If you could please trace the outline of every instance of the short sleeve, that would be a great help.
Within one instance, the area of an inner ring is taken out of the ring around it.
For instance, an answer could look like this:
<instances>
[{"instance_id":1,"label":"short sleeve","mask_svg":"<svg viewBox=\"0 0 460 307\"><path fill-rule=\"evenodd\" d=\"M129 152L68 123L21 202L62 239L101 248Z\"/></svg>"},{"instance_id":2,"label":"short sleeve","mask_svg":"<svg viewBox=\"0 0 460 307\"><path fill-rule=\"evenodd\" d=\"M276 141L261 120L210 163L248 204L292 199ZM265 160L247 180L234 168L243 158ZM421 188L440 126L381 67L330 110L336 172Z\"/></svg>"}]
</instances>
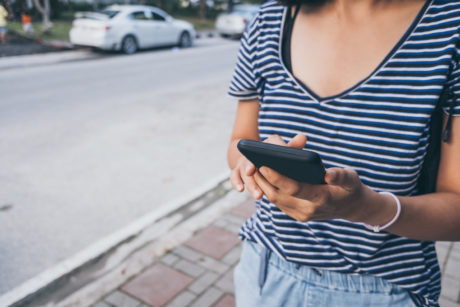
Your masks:
<instances>
[{"instance_id":1,"label":"short sleeve","mask_svg":"<svg viewBox=\"0 0 460 307\"><path fill-rule=\"evenodd\" d=\"M256 75L254 68L254 62L256 49L258 26L258 18L256 16L244 33L241 40L241 43L236 63L231 82L229 87L228 94L233 97L243 100L255 99L259 97L258 93Z\"/></svg>"},{"instance_id":2,"label":"short sleeve","mask_svg":"<svg viewBox=\"0 0 460 307\"><path fill-rule=\"evenodd\" d=\"M452 61L451 66L452 64L452 69L447 81L447 85L448 95L447 99L443 101L443 105L442 106L444 113L448 114L452 114L454 116L460 116L460 64L458 60L460 58L458 55L456 60Z\"/></svg>"}]
</instances>

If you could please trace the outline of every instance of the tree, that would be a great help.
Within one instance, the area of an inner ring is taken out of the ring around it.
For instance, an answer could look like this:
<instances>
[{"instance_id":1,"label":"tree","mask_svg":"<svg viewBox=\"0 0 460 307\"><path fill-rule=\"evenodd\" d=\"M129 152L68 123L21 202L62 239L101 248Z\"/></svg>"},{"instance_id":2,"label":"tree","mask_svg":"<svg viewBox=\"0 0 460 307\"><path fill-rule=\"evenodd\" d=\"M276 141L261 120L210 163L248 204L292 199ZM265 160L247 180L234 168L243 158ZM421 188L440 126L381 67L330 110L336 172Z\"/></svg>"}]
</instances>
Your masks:
<instances>
[{"instance_id":1,"label":"tree","mask_svg":"<svg viewBox=\"0 0 460 307\"><path fill-rule=\"evenodd\" d=\"M4 7L7 11L9 16L8 18L14 17L14 12L10 1L8 0L2 0L4 1L0 1L0 4L3 4Z\"/></svg>"},{"instance_id":2,"label":"tree","mask_svg":"<svg viewBox=\"0 0 460 307\"><path fill-rule=\"evenodd\" d=\"M43 4L39 2L41 1L39 0L33 0L34 4L36 8L42 15L43 24L42 25L43 32L47 32L49 31L51 27L50 18L50 0L43 0Z\"/></svg>"},{"instance_id":3,"label":"tree","mask_svg":"<svg viewBox=\"0 0 460 307\"><path fill-rule=\"evenodd\" d=\"M158 7L171 14L177 10L180 6L180 1L178 0L137 0L140 2L144 4L153 5Z\"/></svg>"},{"instance_id":4,"label":"tree","mask_svg":"<svg viewBox=\"0 0 460 307\"><path fill-rule=\"evenodd\" d=\"M232 11L233 10L234 2L233 0L228 0L228 11Z\"/></svg>"},{"instance_id":5,"label":"tree","mask_svg":"<svg viewBox=\"0 0 460 307\"><path fill-rule=\"evenodd\" d=\"M205 19L206 17L206 0L200 0L199 5L199 16L201 19Z\"/></svg>"}]
</instances>

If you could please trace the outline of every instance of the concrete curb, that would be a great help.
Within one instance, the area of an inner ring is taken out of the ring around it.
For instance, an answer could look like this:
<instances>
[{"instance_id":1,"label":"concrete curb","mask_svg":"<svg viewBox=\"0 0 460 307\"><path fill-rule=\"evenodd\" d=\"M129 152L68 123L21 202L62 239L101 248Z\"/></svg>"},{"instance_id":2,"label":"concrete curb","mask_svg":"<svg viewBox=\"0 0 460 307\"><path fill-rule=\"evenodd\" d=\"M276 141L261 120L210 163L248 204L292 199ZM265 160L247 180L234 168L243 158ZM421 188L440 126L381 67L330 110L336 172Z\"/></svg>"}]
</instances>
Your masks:
<instances>
[{"instance_id":1,"label":"concrete curb","mask_svg":"<svg viewBox=\"0 0 460 307\"><path fill-rule=\"evenodd\" d=\"M205 38L212 38L218 36L216 31L214 30L201 30L196 32L196 39Z\"/></svg>"},{"instance_id":2,"label":"concrete curb","mask_svg":"<svg viewBox=\"0 0 460 307\"><path fill-rule=\"evenodd\" d=\"M73 50L71 51L59 51L46 53L27 55L14 56L4 57L0 58L0 70L8 70L16 68L33 67L52 64L63 62L74 61L94 58L101 57L96 54L92 54L85 50Z\"/></svg>"},{"instance_id":3,"label":"concrete curb","mask_svg":"<svg viewBox=\"0 0 460 307\"><path fill-rule=\"evenodd\" d=\"M110 236L96 243L69 259L55 266L0 297L0 306L54 306L86 285L109 273L131 255L161 236L168 233L172 228L193 216L198 214L210 204L227 194L231 189L228 179L228 172L225 172L202 186L182 197L173 201L146 215Z\"/></svg>"}]
</instances>

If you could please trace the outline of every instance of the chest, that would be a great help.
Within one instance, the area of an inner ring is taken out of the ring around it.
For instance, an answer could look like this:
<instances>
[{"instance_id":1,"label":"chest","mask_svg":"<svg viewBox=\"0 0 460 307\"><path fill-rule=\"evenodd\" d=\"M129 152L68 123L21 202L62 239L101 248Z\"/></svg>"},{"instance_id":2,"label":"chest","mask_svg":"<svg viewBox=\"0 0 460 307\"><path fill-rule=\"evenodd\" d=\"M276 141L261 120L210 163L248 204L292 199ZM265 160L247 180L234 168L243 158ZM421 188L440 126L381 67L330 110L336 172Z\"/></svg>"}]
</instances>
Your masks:
<instances>
[{"instance_id":1,"label":"chest","mask_svg":"<svg viewBox=\"0 0 460 307\"><path fill-rule=\"evenodd\" d=\"M332 96L346 90L373 73L387 58L405 36L409 34L423 3L419 1L413 6L406 8L401 12L384 12L363 20L346 21L334 15L320 16L306 13L301 10L295 20L291 36L291 62L293 74L320 97Z\"/></svg>"}]
</instances>

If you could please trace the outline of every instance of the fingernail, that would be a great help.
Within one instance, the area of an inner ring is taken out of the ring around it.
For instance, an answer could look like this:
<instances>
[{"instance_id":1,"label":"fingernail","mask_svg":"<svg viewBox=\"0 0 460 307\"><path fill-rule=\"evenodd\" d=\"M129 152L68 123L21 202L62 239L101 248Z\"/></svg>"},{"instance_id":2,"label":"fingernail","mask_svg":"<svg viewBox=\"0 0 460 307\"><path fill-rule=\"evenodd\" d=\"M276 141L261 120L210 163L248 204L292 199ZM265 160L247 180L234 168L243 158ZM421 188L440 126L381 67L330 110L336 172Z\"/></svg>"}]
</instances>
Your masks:
<instances>
[{"instance_id":1,"label":"fingernail","mask_svg":"<svg viewBox=\"0 0 460 307\"><path fill-rule=\"evenodd\" d=\"M246 173L250 171L252 168L252 167L253 166L249 165L247 166L245 172L246 170Z\"/></svg>"},{"instance_id":2,"label":"fingernail","mask_svg":"<svg viewBox=\"0 0 460 307\"><path fill-rule=\"evenodd\" d=\"M253 192L253 197L257 199L258 198L261 196L261 192L257 190Z\"/></svg>"},{"instance_id":3,"label":"fingernail","mask_svg":"<svg viewBox=\"0 0 460 307\"><path fill-rule=\"evenodd\" d=\"M237 185L237 190L241 192L243 188L243 186L241 185Z\"/></svg>"},{"instance_id":4,"label":"fingernail","mask_svg":"<svg viewBox=\"0 0 460 307\"><path fill-rule=\"evenodd\" d=\"M259 170L260 173L264 176L268 175L268 169L267 171L266 167L261 167Z\"/></svg>"}]
</instances>

